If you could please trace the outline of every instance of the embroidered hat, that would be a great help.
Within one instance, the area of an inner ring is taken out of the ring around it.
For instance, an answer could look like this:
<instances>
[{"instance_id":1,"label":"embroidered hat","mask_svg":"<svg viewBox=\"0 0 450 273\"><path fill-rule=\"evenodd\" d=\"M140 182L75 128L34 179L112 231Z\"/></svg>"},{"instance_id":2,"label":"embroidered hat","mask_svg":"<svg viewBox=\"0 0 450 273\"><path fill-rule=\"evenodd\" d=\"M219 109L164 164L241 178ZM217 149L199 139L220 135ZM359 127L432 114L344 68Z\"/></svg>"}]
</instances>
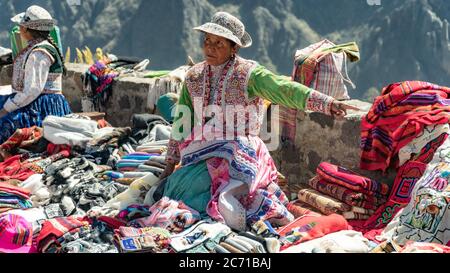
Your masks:
<instances>
[{"instance_id":1,"label":"embroidered hat","mask_svg":"<svg viewBox=\"0 0 450 273\"><path fill-rule=\"evenodd\" d=\"M0 217L0 252L7 253L29 253L32 247L33 233L33 229L32 224L27 221L22 217L17 215L11 214L6 214L1 216Z\"/></svg>"},{"instance_id":2,"label":"embroidered hat","mask_svg":"<svg viewBox=\"0 0 450 273\"><path fill-rule=\"evenodd\" d=\"M41 7L36 5L34 5L29 7L26 11L15 16L10 20L13 22L30 29L41 31L51 31L55 25L55 21L52 17L48 11Z\"/></svg>"},{"instance_id":3,"label":"embroidered hat","mask_svg":"<svg viewBox=\"0 0 450 273\"><path fill-rule=\"evenodd\" d=\"M250 35L245 31L245 27L243 23L237 18L230 14L226 12L217 12L213 17L210 22L198 27L195 27L194 30L198 30L204 32L212 34L226 38L234 42L243 48L251 47L252 43L252 39Z\"/></svg>"}]
</instances>

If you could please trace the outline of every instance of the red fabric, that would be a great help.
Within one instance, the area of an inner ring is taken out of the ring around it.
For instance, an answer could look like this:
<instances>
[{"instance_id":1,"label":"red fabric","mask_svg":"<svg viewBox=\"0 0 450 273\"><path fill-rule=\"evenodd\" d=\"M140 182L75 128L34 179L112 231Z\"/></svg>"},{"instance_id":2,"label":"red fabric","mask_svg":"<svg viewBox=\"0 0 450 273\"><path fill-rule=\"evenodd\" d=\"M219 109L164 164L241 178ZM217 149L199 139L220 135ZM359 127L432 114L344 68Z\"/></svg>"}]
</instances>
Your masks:
<instances>
[{"instance_id":1,"label":"red fabric","mask_svg":"<svg viewBox=\"0 0 450 273\"><path fill-rule=\"evenodd\" d=\"M450 106L446 106L442 101L449 98L450 88L429 83L417 81L407 81L390 85L384 88L381 96L377 97L368 114L362 119L361 126L361 149L362 149L360 165L361 169L386 171L397 154L400 149L410 142L423 131L424 127L429 125L444 124L449 122L450 118ZM420 96L430 96L434 96L435 100L424 99L420 100ZM416 98L411 98L413 94Z\"/></svg>"},{"instance_id":2,"label":"red fabric","mask_svg":"<svg viewBox=\"0 0 450 273\"><path fill-rule=\"evenodd\" d=\"M328 216L306 215L302 217L298 218L291 223L277 230L278 233L282 236L289 235L290 232L295 231L299 232L299 239L292 244L285 244L281 250L283 250L294 245L300 244L300 243L315 239L320 238L328 234L338 232L342 230L346 230L350 228L347 221L342 215L332 214Z\"/></svg>"},{"instance_id":3,"label":"red fabric","mask_svg":"<svg viewBox=\"0 0 450 273\"><path fill-rule=\"evenodd\" d=\"M122 221L115 218L105 216L101 216L97 218L97 220L106 223L110 228L114 229L118 229L120 227L125 226L128 224L124 221Z\"/></svg>"},{"instance_id":4,"label":"red fabric","mask_svg":"<svg viewBox=\"0 0 450 273\"><path fill-rule=\"evenodd\" d=\"M369 195L387 195L389 191L389 186L383 183L378 182L369 178L362 176L345 168L341 167L326 162L322 162L317 169L317 173L321 179L325 180L329 182L337 184L354 191L363 193Z\"/></svg>"},{"instance_id":5,"label":"red fabric","mask_svg":"<svg viewBox=\"0 0 450 273\"><path fill-rule=\"evenodd\" d=\"M3 192L12 194L17 195L25 199L27 199L30 197L30 193L28 190L18 187L14 186L4 182L0 182L0 192Z\"/></svg>"},{"instance_id":6,"label":"red fabric","mask_svg":"<svg viewBox=\"0 0 450 273\"><path fill-rule=\"evenodd\" d=\"M48 220L43 223L41 230L37 238L37 243L39 252L44 252L50 245L54 244L58 244L57 240L67 233L77 229L84 226L88 226L89 224L88 222L80 220L74 217L64 217L62 218L57 218Z\"/></svg>"},{"instance_id":7,"label":"red fabric","mask_svg":"<svg viewBox=\"0 0 450 273\"><path fill-rule=\"evenodd\" d=\"M401 209L407 206L411 198L411 194L417 181L421 178L426 169L427 165L420 162L406 162L399 170L397 175L390 195L387 203L381 207L369 218L365 224L365 227L369 229L377 229L384 228Z\"/></svg>"},{"instance_id":8,"label":"red fabric","mask_svg":"<svg viewBox=\"0 0 450 273\"><path fill-rule=\"evenodd\" d=\"M28 168L24 168L22 163L23 157L24 156L18 155L12 157L1 163L0 164L0 181L6 181L14 179L15 180L25 181L27 179L32 175L36 173L32 170Z\"/></svg>"},{"instance_id":9,"label":"red fabric","mask_svg":"<svg viewBox=\"0 0 450 273\"><path fill-rule=\"evenodd\" d=\"M67 154L66 158L70 153L71 151L71 146L67 145L58 145L51 143L49 143L47 147L47 154L50 155L54 155L59 153L63 153L65 155Z\"/></svg>"},{"instance_id":10,"label":"red fabric","mask_svg":"<svg viewBox=\"0 0 450 273\"><path fill-rule=\"evenodd\" d=\"M20 147L25 147L32 144L37 142L41 137L42 139L43 132L42 128L36 127L38 126L34 126L30 128L17 129L15 133L6 141L1 145L0 144L0 148L10 152L14 149Z\"/></svg>"}]
</instances>

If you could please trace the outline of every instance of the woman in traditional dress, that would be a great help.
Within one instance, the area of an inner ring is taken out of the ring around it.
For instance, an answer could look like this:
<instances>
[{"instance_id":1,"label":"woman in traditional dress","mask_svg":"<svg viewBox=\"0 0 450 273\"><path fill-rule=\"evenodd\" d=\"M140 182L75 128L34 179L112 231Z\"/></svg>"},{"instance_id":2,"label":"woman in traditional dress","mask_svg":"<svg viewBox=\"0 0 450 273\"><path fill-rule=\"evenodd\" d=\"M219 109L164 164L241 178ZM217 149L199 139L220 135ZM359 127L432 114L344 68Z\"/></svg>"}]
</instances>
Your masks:
<instances>
[{"instance_id":1,"label":"woman in traditional dress","mask_svg":"<svg viewBox=\"0 0 450 273\"><path fill-rule=\"evenodd\" d=\"M227 107L261 107L265 99L274 103L292 108L315 111L343 118L347 109L357 109L293 81L286 77L275 75L265 68L253 61L244 59L237 55L239 48L251 47L252 41L242 22L228 13L218 12L213 17L212 21L196 28L205 34L203 48L205 61L194 66L187 73L185 83L180 96L167 158L167 168L160 178L164 183L164 195L175 200L181 200L186 204L204 215L225 223L236 230L244 230L258 222L268 220L272 223L282 225L286 224L293 220L293 216L286 210L287 198L277 185L277 170L266 146L258 135L262 119L260 111L248 111L243 117L245 124L245 133L240 135L232 132L233 139L222 139L230 131L237 130L236 126L224 126L220 129L215 128L216 137L208 139L204 136L196 139L192 137L176 136L178 125L188 123L200 126L202 132L209 131L208 118L204 112L199 113L193 112L196 104L204 107L213 106L219 107L225 113ZM175 167L179 162L181 167L174 172ZM257 122L249 122L253 117ZM187 133L194 133L195 128ZM180 133L186 133L184 128Z\"/></svg>"},{"instance_id":2,"label":"woman in traditional dress","mask_svg":"<svg viewBox=\"0 0 450 273\"><path fill-rule=\"evenodd\" d=\"M60 50L51 37L50 32L53 28L55 23L51 15L44 9L38 6L31 6L23 13L17 15L11 19L15 23L19 24L21 38L27 41L28 45L18 55L14 61L13 67L12 86L13 94L6 96L0 96L0 144L6 141L17 129L28 128L34 126L42 127L42 122L47 115L64 116L71 113L69 105L62 93L62 76L65 71L64 60Z\"/></svg>"}]
</instances>

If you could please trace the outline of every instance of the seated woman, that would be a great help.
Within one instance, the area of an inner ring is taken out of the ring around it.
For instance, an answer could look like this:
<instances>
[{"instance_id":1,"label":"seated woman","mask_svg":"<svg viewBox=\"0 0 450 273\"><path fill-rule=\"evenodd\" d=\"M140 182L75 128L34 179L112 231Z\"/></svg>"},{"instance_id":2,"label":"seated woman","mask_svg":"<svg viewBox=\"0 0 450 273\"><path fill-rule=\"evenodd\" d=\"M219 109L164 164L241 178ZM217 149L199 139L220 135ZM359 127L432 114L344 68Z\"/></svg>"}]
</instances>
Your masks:
<instances>
[{"instance_id":1,"label":"seated woman","mask_svg":"<svg viewBox=\"0 0 450 273\"><path fill-rule=\"evenodd\" d=\"M16 16L10 20L20 25L20 34L22 38L28 42L28 46L19 53L14 62L13 69L12 84L13 94L6 96L0 96L0 144L6 141L17 129L28 128L34 126L42 126L42 122L47 115L64 116L71 113L69 105L62 93L62 76L65 71L64 60L61 52L49 34L54 26L54 21L49 13L44 9L38 6L31 6L27 11Z\"/></svg>"},{"instance_id":2,"label":"seated woman","mask_svg":"<svg viewBox=\"0 0 450 273\"><path fill-rule=\"evenodd\" d=\"M283 225L293 220L293 216L286 210L287 198L277 185L277 170L266 146L259 136L262 118L261 111L249 111L241 116L245 121L245 134L236 134L237 127L225 125L216 127L214 137L191 138L185 133L182 124L200 124L187 132L193 134L199 127L201 132L212 131L205 112L193 111L199 107L215 106L225 113L228 107L262 107L264 99L280 105L298 109L317 111L343 118L347 109L357 109L281 76L277 76L255 62L237 56L238 49L249 47L252 41L242 22L228 13L220 12L215 14L211 22L195 29L205 33L203 48L205 61L194 66L187 72L185 84L179 100L167 157L167 168L160 178L165 180L163 195L175 200L181 200L186 204L204 215L225 223L236 230L243 230L262 220L268 220L275 224ZM222 137L231 131L232 139ZM181 168L174 172L175 166L180 162ZM177 128L183 129L182 135L177 134ZM249 124L252 119L260 122Z\"/></svg>"}]
</instances>

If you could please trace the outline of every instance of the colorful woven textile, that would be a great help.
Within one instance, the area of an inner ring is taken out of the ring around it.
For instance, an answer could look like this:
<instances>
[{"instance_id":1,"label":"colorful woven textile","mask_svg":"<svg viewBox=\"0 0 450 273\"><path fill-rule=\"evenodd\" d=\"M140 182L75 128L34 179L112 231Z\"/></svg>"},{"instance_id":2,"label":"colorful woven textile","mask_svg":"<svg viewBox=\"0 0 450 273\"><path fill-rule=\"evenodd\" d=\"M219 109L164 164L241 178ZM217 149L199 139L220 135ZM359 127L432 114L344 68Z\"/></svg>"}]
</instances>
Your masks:
<instances>
[{"instance_id":1,"label":"colorful woven textile","mask_svg":"<svg viewBox=\"0 0 450 273\"><path fill-rule=\"evenodd\" d=\"M0 145L0 148L10 152L17 148L25 148L37 143L42 137L43 133L43 129L36 126L32 126L34 127L28 128L18 129L7 141Z\"/></svg>"},{"instance_id":2,"label":"colorful woven textile","mask_svg":"<svg viewBox=\"0 0 450 273\"><path fill-rule=\"evenodd\" d=\"M280 250L283 250L291 246L295 245L318 238L322 237L328 234L337 232L348 229L348 222L341 215L333 214L328 216L321 216L309 215L302 217L298 218L294 221L287 225L277 230L278 234L282 235L281 241L284 243Z\"/></svg>"},{"instance_id":3,"label":"colorful woven textile","mask_svg":"<svg viewBox=\"0 0 450 273\"><path fill-rule=\"evenodd\" d=\"M347 188L354 191L363 193L369 195L379 195L386 196L389 192L389 186L383 183L380 183L374 180L361 176L354 172L342 167L334 165L329 163L324 162L319 165L317 169L317 174L323 179L329 182L337 184Z\"/></svg>"},{"instance_id":4,"label":"colorful woven textile","mask_svg":"<svg viewBox=\"0 0 450 273\"><path fill-rule=\"evenodd\" d=\"M136 227L157 227L164 228L172 232L181 232L188 228L201 219L200 214L196 211L192 209L187 206L182 202L178 202L170 199L166 197L164 197L153 205L149 210L150 216L134 220L130 225Z\"/></svg>"},{"instance_id":5,"label":"colorful woven textile","mask_svg":"<svg viewBox=\"0 0 450 273\"><path fill-rule=\"evenodd\" d=\"M73 217L69 217L65 218L57 218L48 220L43 223L41 230L37 239L38 250L40 253L53 252L58 252L58 250L61 246L61 242L64 240L63 236L68 233L73 234L79 232L81 228L89 229L89 223L85 221L81 221Z\"/></svg>"},{"instance_id":6,"label":"colorful woven textile","mask_svg":"<svg viewBox=\"0 0 450 273\"><path fill-rule=\"evenodd\" d=\"M322 194L312 189L303 189L298 192L298 199L302 202L307 203L307 204L316 208L321 212L326 215L335 214L342 214L342 212L350 211L352 207L339 201L333 198Z\"/></svg>"},{"instance_id":7,"label":"colorful woven textile","mask_svg":"<svg viewBox=\"0 0 450 273\"><path fill-rule=\"evenodd\" d=\"M450 114L450 107L447 99L450 92L450 88L436 85L431 83L416 81L406 81L389 85L383 89L381 96L377 97L372 107L368 113L363 119L361 125L361 146L362 152L360 166L362 169L373 170L381 170L385 171L391 164L400 149L409 143L424 130L424 127L435 124L444 124L449 122Z\"/></svg>"},{"instance_id":8,"label":"colorful woven textile","mask_svg":"<svg viewBox=\"0 0 450 273\"><path fill-rule=\"evenodd\" d=\"M387 203L378 209L372 217L368 219L364 226L369 229L375 229L384 228L401 209L407 206L410 201L412 192L417 181L421 178L425 171L427 166L426 164L419 162L408 162L400 168L394 182L393 188Z\"/></svg>"},{"instance_id":9,"label":"colorful woven textile","mask_svg":"<svg viewBox=\"0 0 450 273\"><path fill-rule=\"evenodd\" d=\"M314 189L322 193L326 194L351 206L361 207L366 209L375 210L382 204L386 203L386 198L384 197L377 198L375 195L370 196L362 193L353 191L346 188L337 184L330 183L322 179L318 176L316 176L309 181L309 185Z\"/></svg>"}]
</instances>

